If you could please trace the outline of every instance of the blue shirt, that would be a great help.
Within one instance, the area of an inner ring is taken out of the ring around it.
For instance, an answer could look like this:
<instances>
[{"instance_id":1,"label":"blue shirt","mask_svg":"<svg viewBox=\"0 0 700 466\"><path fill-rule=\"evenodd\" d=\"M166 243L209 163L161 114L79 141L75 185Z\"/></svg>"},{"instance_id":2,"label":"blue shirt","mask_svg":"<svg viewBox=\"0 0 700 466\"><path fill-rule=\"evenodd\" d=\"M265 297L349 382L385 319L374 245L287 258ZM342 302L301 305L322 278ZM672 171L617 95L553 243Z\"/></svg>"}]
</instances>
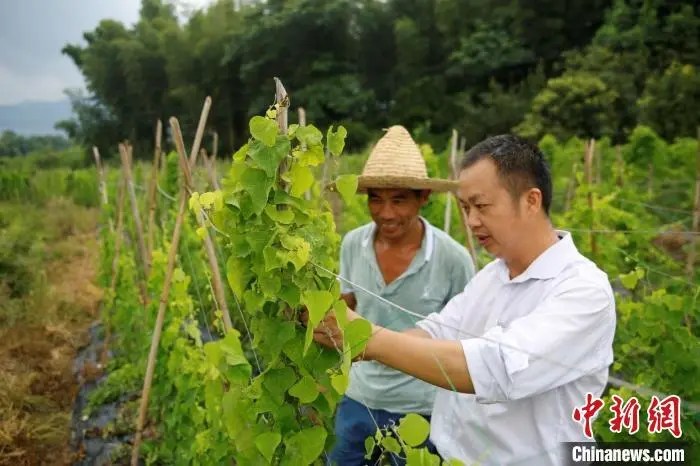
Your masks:
<instances>
[{"instance_id":1,"label":"blue shirt","mask_svg":"<svg viewBox=\"0 0 700 466\"><path fill-rule=\"evenodd\" d=\"M377 261L374 246L376 224L372 222L348 232L343 239L341 246L340 273L343 278L401 307L424 316L441 311L451 298L462 292L475 273L473 262L467 250L446 233L434 227L425 218L420 217L425 227L422 243L410 265L397 279L386 285ZM373 361L354 362L351 371L347 396L373 409L381 409L397 413L431 414L437 388L425 382ZM420 319L395 308L360 289L355 290L351 284L341 280L342 293L354 293L357 303L355 311L375 324L396 331L414 328Z\"/></svg>"}]
</instances>

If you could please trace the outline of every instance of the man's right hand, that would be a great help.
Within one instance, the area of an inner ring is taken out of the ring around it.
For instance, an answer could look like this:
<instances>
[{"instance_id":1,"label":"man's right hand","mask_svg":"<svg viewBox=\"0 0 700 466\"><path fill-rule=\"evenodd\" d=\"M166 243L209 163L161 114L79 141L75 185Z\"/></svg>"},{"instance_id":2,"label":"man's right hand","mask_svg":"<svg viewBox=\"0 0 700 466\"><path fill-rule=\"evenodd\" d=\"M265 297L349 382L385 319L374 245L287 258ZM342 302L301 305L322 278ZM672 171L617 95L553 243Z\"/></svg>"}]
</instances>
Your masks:
<instances>
[{"instance_id":1,"label":"man's right hand","mask_svg":"<svg viewBox=\"0 0 700 466\"><path fill-rule=\"evenodd\" d=\"M354 293L345 293L341 295L341 298L345 301L349 309L355 310L357 303Z\"/></svg>"}]
</instances>

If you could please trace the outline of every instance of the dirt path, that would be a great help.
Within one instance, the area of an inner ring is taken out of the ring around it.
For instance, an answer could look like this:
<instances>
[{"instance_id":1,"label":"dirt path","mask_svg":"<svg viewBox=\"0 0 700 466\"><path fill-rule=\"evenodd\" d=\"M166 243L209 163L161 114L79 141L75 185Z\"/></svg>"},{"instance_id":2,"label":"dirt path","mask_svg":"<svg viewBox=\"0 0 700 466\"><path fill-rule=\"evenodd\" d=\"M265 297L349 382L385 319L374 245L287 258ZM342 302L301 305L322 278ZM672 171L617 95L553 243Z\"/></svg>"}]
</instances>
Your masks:
<instances>
[{"instance_id":1,"label":"dirt path","mask_svg":"<svg viewBox=\"0 0 700 466\"><path fill-rule=\"evenodd\" d=\"M36 315L9 328L0 329L0 465L70 465L73 459L68 447L70 439L71 413L74 400L79 388L78 380L73 372L73 361L79 348L85 345L88 339L87 330L91 323L96 320L101 291L96 284L98 249L96 234L97 211L81 212L81 222L78 228L70 228L56 240L47 244L46 278L48 285L46 294L39 299L34 308Z\"/></svg>"}]
</instances>

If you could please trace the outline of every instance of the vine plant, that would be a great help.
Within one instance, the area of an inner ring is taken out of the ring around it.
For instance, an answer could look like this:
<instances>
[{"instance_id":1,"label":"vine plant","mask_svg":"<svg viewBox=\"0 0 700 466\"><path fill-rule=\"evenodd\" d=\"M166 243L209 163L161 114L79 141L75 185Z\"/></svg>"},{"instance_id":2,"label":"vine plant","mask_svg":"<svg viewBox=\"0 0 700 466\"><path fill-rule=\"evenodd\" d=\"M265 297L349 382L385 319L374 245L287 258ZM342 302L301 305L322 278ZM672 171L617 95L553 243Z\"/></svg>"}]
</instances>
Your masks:
<instances>
[{"instance_id":1,"label":"vine plant","mask_svg":"<svg viewBox=\"0 0 700 466\"><path fill-rule=\"evenodd\" d=\"M263 116L255 116L250 121L251 139L234 154L230 170L219 191L193 194L190 200L191 210L203 209L222 238L227 255L226 276L241 314L239 329L229 332L222 340L204 345L208 370L205 376L206 408L230 436L237 464L309 465L319 461L333 443L332 417L337 404L347 387L351 360L359 354L372 330L366 321L343 322L345 347L331 350L312 344L313 329L331 309L341 317L345 315L346 304L340 297L340 285L331 271L336 269L340 239L328 204L321 196L312 169L325 161L324 136L315 126L290 125L287 135L281 133L275 119L277 109L273 107ZM325 137L325 145L333 158L341 155L347 133L343 127L330 127ZM343 197L350 197L356 186L356 176L345 176L336 180L336 187ZM308 309L310 322L307 329L296 322L301 307ZM252 341L253 361L246 358L242 345ZM310 200L304 198L308 190L314 194Z\"/></svg>"}]
</instances>

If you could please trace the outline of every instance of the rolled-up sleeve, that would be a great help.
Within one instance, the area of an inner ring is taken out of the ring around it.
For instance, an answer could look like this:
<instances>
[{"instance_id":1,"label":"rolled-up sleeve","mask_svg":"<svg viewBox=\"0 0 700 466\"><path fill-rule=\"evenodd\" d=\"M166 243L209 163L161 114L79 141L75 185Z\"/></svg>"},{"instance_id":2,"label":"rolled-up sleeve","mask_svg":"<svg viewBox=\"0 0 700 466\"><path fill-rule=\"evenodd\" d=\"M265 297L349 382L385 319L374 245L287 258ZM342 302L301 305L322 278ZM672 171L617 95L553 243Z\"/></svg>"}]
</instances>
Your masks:
<instances>
[{"instance_id":1,"label":"rolled-up sleeve","mask_svg":"<svg viewBox=\"0 0 700 466\"><path fill-rule=\"evenodd\" d=\"M612 362L610 348L614 337L615 325L614 297L601 285L591 282L571 279L557 286L534 311L526 316L516 319L506 326L500 324L491 328L479 338L461 339L469 373L474 387L477 401L484 403L499 403L534 396L606 367Z\"/></svg>"},{"instance_id":2,"label":"rolled-up sleeve","mask_svg":"<svg viewBox=\"0 0 700 466\"><path fill-rule=\"evenodd\" d=\"M434 312L428 315L422 320L416 323L416 326L428 332L433 339L443 339L456 340L460 339L460 327L464 316L468 311L467 293L463 292L454 296L445 306L440 312Z\"/></svg>"}]
</instances>

